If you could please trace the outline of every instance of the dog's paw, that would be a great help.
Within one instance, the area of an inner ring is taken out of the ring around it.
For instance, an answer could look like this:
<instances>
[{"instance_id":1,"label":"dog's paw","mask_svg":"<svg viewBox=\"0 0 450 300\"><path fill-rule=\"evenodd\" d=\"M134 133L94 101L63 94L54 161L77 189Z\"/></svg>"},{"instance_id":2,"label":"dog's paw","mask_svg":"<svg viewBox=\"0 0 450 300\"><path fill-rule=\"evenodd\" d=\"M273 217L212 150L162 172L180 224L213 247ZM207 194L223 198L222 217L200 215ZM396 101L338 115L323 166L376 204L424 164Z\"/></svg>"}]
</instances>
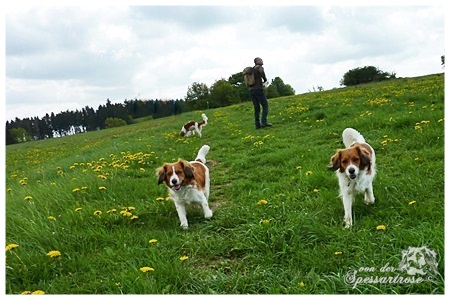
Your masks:
<instances>
[{"instance_id":1,"label":"dog's paw","mask_svg":"<svg viewBox=\"0 0 450 300\"><path fill-rule=\"evenodd\" d=\"M205 212L204 216L207 220L208 219L212 218L213 214L211 210L207 211L209 212Z\"/></svg>"}]
</instances>

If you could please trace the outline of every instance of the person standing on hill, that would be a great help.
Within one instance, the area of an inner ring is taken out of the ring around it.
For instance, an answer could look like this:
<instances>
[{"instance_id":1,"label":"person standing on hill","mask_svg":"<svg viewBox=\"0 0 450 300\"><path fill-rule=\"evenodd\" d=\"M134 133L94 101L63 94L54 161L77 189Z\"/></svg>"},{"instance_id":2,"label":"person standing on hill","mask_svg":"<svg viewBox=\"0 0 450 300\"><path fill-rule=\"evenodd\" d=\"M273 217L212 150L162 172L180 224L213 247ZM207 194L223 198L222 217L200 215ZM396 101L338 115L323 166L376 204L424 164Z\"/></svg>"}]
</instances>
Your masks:
<instances>
[{"instance_id":1,"label":"person standing on hill","mask_svg":"<svg viewBox=\"0 0 450 300\"><path fill-rule=\"evenodd\" d=\"M250 93L254 107L255 126L257 130L263 127L269 127L273 125L267 122L268 108L268 103L267 98L264 91L263 86L267 81L263 66L263 61L259 56L254 59L255 66L253 67L254 71L253 72L255 81L254 85L250 87ZM261 121L260 119L261 105L262 107L262 112Z\"/></svg>"}]
</instances>

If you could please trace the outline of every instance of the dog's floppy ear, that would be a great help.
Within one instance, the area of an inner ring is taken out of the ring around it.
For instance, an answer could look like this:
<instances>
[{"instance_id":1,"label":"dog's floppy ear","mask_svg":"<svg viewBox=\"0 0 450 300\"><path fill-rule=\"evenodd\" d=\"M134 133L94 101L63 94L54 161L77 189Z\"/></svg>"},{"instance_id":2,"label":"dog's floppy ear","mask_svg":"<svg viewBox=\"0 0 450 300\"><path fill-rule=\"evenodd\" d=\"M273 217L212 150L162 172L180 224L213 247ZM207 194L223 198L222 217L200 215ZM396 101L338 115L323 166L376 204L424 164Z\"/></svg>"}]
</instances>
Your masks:
<instances>
[{"instance_id":1,"label":"dog's floppy ear","mask_svg":"<svg viewBox=\"0 0 450 300\"><path fill-rule=\"evenodd\" d=\"M371 159L369 151L366 149L358 146L357 148L359 152L361 160L360 167L360 169L365 169L367 166L369 170L370 169L371 161Z\"/></svg>"},{"instance_id":2,"label":"dog's floppy ear","mask_svg":"<svg viewBox=\"0 0 450 300\"><path fill-rule=\"evenodd\" d=\"M158 183L158 185L165 181L166 173L166 164L163 165L163 166L157 169Z\"/></svg>"},{"instance_id":3,"label":"dog's floppy ear","mask_svg":"<svg viewBox=\"0 0 450 300\"><path fill-rule=\"evenodd\" d=\"M341 151L339 150L338 150L335 155L331 157L331 160L332 166L329 166L327 169L331 171L336 171L336 170L340 169L341 165L340 164L341 158L340 160L341 155Z\"/></svg>"},{"instance_id":4,"label":"dog's floppy ear","mask_svg":"<svg viewBox=\"0 0 450 300\"><path fill-rule=\"evenodd\" d=\"M180 159L179 161L184 171L185 178L188 179L194 179L194 171L192 166L187 162Z\"/></svg>"}]
</instances>

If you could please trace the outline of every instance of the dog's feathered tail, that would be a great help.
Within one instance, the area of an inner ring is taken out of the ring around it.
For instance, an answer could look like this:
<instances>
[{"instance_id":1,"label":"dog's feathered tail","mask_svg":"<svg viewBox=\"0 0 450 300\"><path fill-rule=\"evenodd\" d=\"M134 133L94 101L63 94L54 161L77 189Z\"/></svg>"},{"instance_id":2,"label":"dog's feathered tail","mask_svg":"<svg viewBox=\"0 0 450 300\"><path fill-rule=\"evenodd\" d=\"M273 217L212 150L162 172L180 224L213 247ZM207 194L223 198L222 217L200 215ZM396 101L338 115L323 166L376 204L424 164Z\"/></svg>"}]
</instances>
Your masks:
<instances>
[{"instance_id":1,"label":"dog's feathered tail","mask_svg":"<svg viewBox=\"0 0 450 300\"><path fill-rule=\"evenodd\" d=\"M206 125L207 125L208 117L207 118L206 114L202 113L202 118L204 122L203 126Z\"/></svg>"},{"instance_id":2,"label":"dog's feathered tail","mask_svg":"<svg viewBox=\"0 0 450 300\"><path fill-rule=\"evenodd\" d=\"M355 142L361 143L365 143L365 140L363 136L356 130L352 128L347 128L343 131L342 136L344 145L348 148L350 146Z\"/></svg>"},{"instance_id":3,"label":"dog's feathered tail","mask_svg":"<svg viewBox=\"0 0 450 300\"><path fill-rule=\"evenodd\" d=\"M206 156L210 149L211 148L207 145L205 145L201 147L195 160L201 162L205 164L206 162Z\"/></svg>"}]
</instances>

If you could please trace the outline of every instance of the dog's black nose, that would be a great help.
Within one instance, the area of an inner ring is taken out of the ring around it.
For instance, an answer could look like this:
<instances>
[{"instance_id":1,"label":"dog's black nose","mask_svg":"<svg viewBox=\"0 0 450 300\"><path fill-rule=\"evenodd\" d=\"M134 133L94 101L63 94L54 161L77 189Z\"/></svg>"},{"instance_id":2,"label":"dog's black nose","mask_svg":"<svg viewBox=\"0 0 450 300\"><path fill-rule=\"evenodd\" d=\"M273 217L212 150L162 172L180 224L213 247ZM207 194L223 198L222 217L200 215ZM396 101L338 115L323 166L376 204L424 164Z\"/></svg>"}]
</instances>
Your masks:
<instances>
[{"instance_id":1,"label":"dog's black nose","mask_svg":"<svg viewBox=\"0 0 450 300\"><path fill-rule=\"evenodd\" d=\"M174 184L174 185L178 183L177 181L178 180L174 178L174 179L171 180L172 184Z\"/></svg>"},{"instance_id":2,"label":"dog's black nose","mask_svg":"<svg viewBox=\"0 0 450 300\"><path fill-rule=\"evenodd\" d=\"M353 168L349 168L349 174L354 174L355 173L355 169Z\"/></svg>"}]
</instances>

